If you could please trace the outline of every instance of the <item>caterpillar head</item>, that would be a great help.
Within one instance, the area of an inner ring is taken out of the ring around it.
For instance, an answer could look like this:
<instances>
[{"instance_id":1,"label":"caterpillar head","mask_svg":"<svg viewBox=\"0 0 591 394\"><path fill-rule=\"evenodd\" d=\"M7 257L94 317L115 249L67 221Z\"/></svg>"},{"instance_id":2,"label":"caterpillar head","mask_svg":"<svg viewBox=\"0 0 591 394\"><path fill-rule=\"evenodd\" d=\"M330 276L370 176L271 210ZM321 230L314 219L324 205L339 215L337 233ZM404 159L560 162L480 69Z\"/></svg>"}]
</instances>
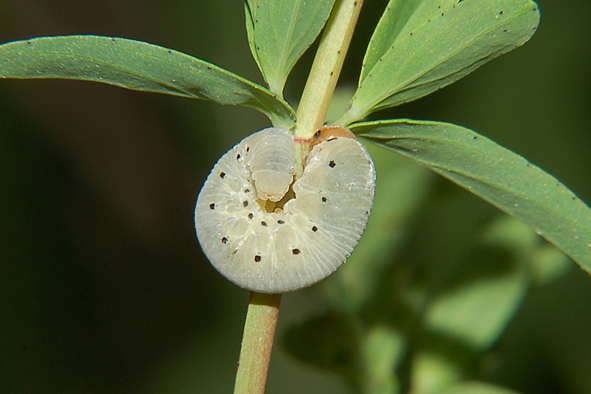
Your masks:
<instances>
[{"instance_id":1,"label":"caterpillar head","mask_svg":"<svg viewBox=\"0 0 591 394\"><path fill-rule=\"evenodd\" d=\"M353 139L357 139L355 135L348 129L344 127L335 125L331 125L329 126L325 126L320 129L315 133L310 141L310 149L321 142L328 141L341 137Z\"/></svg>"}]
</instances>

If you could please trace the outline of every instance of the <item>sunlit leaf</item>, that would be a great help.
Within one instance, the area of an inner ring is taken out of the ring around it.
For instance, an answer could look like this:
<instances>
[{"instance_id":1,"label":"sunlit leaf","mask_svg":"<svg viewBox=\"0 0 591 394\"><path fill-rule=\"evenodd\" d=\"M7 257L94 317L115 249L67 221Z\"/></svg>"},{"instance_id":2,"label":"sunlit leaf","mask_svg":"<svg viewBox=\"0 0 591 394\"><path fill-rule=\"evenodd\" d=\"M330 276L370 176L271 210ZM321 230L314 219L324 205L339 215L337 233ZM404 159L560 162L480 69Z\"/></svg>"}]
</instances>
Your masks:
<instances>
[{"instance_id":1,"label":"sunlit leaf","mask_svg":"<svg viewBox=\"0 0 591 394\"><path fill-rule=\"evenodd\" d=\"M377 143L426 165L436 172L455 182L506 212L518 218L533 228L541 235L559 248L587 271L591 271L591 209L559 181L523 158L488 139L470 130L456 125L438 122L426 122L406 120L392 120L388 121L359 123L351 126L352 131Z\"/></svg>"},{"instance_id":2,"label":"sunlit leaf","mask_svg":"<svg viewBox=\"0 0 591 394\"><path fill-rule=\"evenodd\" d=\"M525 43L534 33L539 23L540 13L536 4L529 0L418 0L405 1L391 0L374 34L366 55L358 89L353 99L349 110L337 123L346 124L361 119L371 112L417 99L458 80L483 64Z\"/></svg>"},{"instance_id":3,"label":"sunlit leaf","mask_svg":"<svg viewBox=\"0 0 591 394\"><path fill-rule=\"evenodd\" d=\"M43 37L29 40L12 42L0 46L0 78L54 78L82 80L100 82L135 90L163 93L185 97L209 100L224 105L241 105L257 109L267 115L275 125L288 129L294 124L295 115L290 106L267 89L216 66L182 53L151 44L127 39L96 36L61 36L57 37Z\"/></svg>"},{"instance_id":4,"label":"sunlit leaf","mask_svg":"<svg viewBox=\"0 0 591 394\"><path fill-rule=\"evenodd\" d=\"M282 95L284 85L291 70L297 61L310 46L319 34L327 20L335 0L316 0L312 1L298 0L249 0L245 3L246 13L246 24L251 51L261 71L271 90L277 94Z\"/></svg>"}]
</instances>

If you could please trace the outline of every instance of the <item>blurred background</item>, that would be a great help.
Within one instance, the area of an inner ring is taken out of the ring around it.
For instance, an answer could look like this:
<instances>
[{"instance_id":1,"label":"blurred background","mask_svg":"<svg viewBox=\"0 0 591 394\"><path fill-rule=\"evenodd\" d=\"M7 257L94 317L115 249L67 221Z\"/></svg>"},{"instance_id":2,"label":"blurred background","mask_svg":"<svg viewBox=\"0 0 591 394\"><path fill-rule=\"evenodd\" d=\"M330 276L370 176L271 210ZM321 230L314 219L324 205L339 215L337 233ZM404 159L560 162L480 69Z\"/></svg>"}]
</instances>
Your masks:
<instances>
[{"instance_id":1,"label":"blurred background","mask_svg":"<svg viewBox=\"0 0 591 394\"><path fill-rule=\"evenodd\" d=\"M249 293L220 277L203 256L194 233L193 208L200 188L216 159L245 136L271 124L257 111L168 96L135 92L100 84L70 81L1 81L0 89L0 393L229 393L232 389ZM460 81L419 101L377 114L373 118L408 118L448 121L470 128L521 154L558 178L587 202L591 200L591 4L587 0L539 0L543 22L529 44L490 63ZM0 42L50 35L91 34L131 38L177 49L261 83L262 79L248 49L242 1L86 0L0 0ZM551 284L532 291L502 340L504 357L495 381L526 393L591 393L591 278L574 264L568 274ZM348 393L348 388L337 376L301 363L276 346L270 370L268 393ZM387 1L367 0L340 83L354 88L369 37ZM326 308L321 285L283 297L278 334ZM296 105L314 53L309 53L299 62L286 87L286 99ZM434 176L434 181L469 201L457 214L467 218L496 210ZM437 224L445 232L463 234L455 222Z\"/></svg>"}]
</instances>

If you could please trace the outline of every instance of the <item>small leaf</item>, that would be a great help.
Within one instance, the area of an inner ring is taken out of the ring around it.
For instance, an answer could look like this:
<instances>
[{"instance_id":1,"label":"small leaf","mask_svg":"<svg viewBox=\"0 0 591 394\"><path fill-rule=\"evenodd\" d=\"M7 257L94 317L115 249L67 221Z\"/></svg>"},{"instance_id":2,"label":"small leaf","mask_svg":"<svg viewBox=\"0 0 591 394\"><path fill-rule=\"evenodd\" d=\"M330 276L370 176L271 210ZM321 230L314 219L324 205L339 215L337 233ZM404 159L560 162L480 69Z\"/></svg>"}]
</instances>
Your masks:
<instances>
[{"instance_id":1,"label":"small leaf","mask_svg":"<svg viewBox=\"0 0 591 394\"><path fill-rule=\"evenodd\" d=\"M11 42L0 46L0 78L54 78L84 80L100 82L135 90L163 93L185 97L209 100L224 105L241 105L257 109L267 115L276 126L288 129L294 124L295 116L290 106L263 87L238 76L214 65L179 52L143 42L126 39L95 36L60 36L58 37L44 37L22 41Z\"/></svg>"},{"instance_id":2,"label":"small leaf","mask_svg":"<svg viewBox=\"0 0 591 394\"><path fill-rule=\"evenodd\" d=\"M424 324L430 333L451 339L455 343L482 351L488 350L502 334L519 309L528 292L532 279L530 265L532 256L537 249L541 240L527 225L505 214L499 217L478 233L469 254L464 257L461 264L454 269L453 275L437 275L443 277L443 287L430 296L432 300L423 313Z\"/></svg>"},{"instance_id":3,"label":"small leaf","mask_svg":"<svg viewBox=\"0 0 591 394\"><path fill-rule=\"evenodd\" d=\"M503 332L520 307L529 289L529 277L523 269L515 269L499 275L491 276L472 281L439 297L428 309L425 316L426 324L431 330L454 337L467 343L475 348L485 350L493 344Z\"/></svg>"},{"instance_id":4,"label":"small leaf","mask_svg":"<svg viewBox=\"0 0 591 394\"><path fill-rule=\"evenodd\" d=\"M315 40L325 24L330 14L334 0L317 0L313 1L297 0L249 0L245 3L246 13L246 25L251 51L263 75L271 90L281 96L288 76L297 61Z\"/></svg>"},{"instance_id":5,"label":"small leaf","mask_svg":"<svg viewBox=\"0 0 591 394\"><path fill-rule=\"evenodd\" d=\"M552 282L559 279L568 273L572 267L568 258L562 253L551 245L547 244L537 250L532 259L532 269L536 283L541 286Z\"/></svg>"},{"instance_id":6,"label":"small leaf","mask_svg":"<svg viewBox=\"0 0 591 394\"><path fill-rule=\"evenodd\" d=\"M369 329L364 338L362 345L363 364L365 375L364 392L374 394L394 394L400 392L400 385L395 374L405 356L408 345L403 335L390 327L378 325Z\"/></svg>"},{"instance_id":7,"label":"small leaf","mask_svg":"<svg viewBox=\"0 0 591 394\"><path fill-rule=\"evenodd\" d=\"M412 363L410 375L410 388L409 392L413 393L430 394L437 394L441 393L443 389L455 385L459 380L463 378L464 372L462 367L456 362L441 354L428 350L420 349L413 352Z\"/></svg>"},{"instance_id":8,"label":"small leaf","mask_svg":"<svg viewBox=\"0 0 591 394\"><path fill-rule=\"evenodd\" d=\"M453 124L406 120L389 120L389 121L358 123L350 127L356 134L416 160L428 166L434 171L459 184L504 211L518 218L533 228L541 235L560 249L587 271L591 271L591 209L560 182L550 175L521 157L486 138L470 130Z\"/></svg>"},{"instance_id":9,"label":"small leaf","mask_svg":"<svg viewBox=\"0 0 591 394\"><path fill-rule=\"evenodd\" d=\"M539 25L540 13L536 4L529 0L413 0L405 2L391 0L375 31L365 57L358 88L349 110L337 123L348 124L380 109L394 106L420 98L461 78L485 63L527 42Z\"/></svg>"}]
</instances>

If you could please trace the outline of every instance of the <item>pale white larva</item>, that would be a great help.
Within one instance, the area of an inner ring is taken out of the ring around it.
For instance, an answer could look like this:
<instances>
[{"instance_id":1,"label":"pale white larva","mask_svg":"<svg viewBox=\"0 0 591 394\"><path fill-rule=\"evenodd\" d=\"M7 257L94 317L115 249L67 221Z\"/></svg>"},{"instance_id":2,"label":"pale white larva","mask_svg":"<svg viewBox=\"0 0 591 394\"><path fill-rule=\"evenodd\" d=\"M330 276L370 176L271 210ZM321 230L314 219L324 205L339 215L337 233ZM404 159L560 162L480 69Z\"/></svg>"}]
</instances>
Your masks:
<instances>
[{"instance_id":1,"label":"pale white larva","mask_svg":"<svg viewBox=\"0 0 591 394\"><path fill-rule=\"evenodd\" d=\"M320 138L307 156L303 175L292 184L296 163L295 140L290 132L276 128L268 128L246 138L223 156L214 167L203 187L198 199L195 214L197 236L206 255L214 267L231 281L248 290L263 293L280 293L293 291L312 285L334 272L353 251L366 225L373 202L375 183L375 167L366 149L356 139L337 136L326 140Z\"/></svg>"}]
</instances>

